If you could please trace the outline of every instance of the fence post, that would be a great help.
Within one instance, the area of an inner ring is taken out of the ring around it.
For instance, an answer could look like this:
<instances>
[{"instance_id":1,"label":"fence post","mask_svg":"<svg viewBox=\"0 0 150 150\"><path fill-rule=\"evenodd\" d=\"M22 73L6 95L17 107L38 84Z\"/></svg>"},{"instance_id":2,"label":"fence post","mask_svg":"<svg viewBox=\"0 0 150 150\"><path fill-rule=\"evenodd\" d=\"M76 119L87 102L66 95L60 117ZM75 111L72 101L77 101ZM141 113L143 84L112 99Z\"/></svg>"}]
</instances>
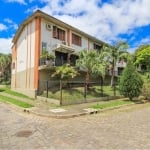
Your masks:
<instances>
[{"instance_id":1,"label":"fence post","mask_svg":"<svg viewBox=\"0 0 150 150\"><path fill-rule=\"evenodd\" d=\"M46 81L46 96L48 99L48 81Z\"/></svg>"},{"instance_id":2,"label":"fence post","mask_svg":"<svg viewBox=\"0 0 150 150\"><path fill-rule=\"evenodd\" d=\"M62 105L62 80L60 80L60 105Z\"/></svg>"}]
</instances>

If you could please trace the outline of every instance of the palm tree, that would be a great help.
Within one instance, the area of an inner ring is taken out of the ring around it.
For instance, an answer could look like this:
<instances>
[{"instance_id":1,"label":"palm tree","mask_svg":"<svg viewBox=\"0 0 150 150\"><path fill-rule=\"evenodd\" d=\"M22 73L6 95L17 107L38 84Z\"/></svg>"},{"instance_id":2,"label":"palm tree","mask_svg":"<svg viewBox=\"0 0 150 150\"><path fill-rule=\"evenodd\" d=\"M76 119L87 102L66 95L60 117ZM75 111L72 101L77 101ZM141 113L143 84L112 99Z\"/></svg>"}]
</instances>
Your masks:
<instances>
[{"instance_id":1,"label":"palm tree","mask_svg":"<svg viewBox=\"0 0 150 150\"><path fill-rule=\"evenodd\" d=\"M84 50L79 53L79 58L76 63L77 67L81 67L80 68L85 70L86 72L85 80L87 84L86 85L85 90L86 88L86 91L89 86L89 84L88 84L90 80L91 74L93 74L99 77L101 77L101 90L103 91L102 87L103 85L103 81L105 74L107 63L108 62L107 59L109 58L108 54L110 54L106 51L107 47L103 47L101 50L101 52L99 52L95 50L89 50L91 51Z\"/></svg>"},{"instance_id":2,"label":"palm tree","mask_svg":"<svg viewBox=\"0 0 150 150\"><path fill-rule=\"evenodd\" d=\"M77 74L77 72L73 67L68 64L64 64L64 65L57 67L55 72L51 75L51 77L55 77L61 80L69 80L70 78L74 78Z\"/></svg>"},{"instance_id":3,"label":"palm tree","mask_svg":"<svg viewBox=\"0 0 150 150\"><path fill-rule=\"evenodd\" d=\"M90 77L92 72L92 68L95 63L95 58L96 58L98 53L97 52L96 50L92 50L88 51L89 50L84 50L79 53L79 58L76 62L76 66L80 68L81 69L86 71L85 81L88 82L90 81Z\"/></svg>"},{"instance_id":4,"label":"palm tree","mask_svg":"<svg viewBox=\"0 0 150 150\"><path fill-rule=\"evenodd\" d=\"M103 46L100 53L98 53L92 68L92 73L101 78L101 91L103 96L103 82L105 77L106 71L107 66L109 65L108 60L110 56L110 54L108 52L108 48L104 46Z\"/></svg>"},{"instance_id":5,"label":"palm tree","mask_svg":"<svg viewBox=\"0 0 150 150\"><path fill-rule=\"evenodd\" d=\"M127 43L123 41L121 41L117 42L111 49L110 47L111 53L111 61L110 59L111 67L111 81L110 85L113 86L114 82L115 71L115 67L118 60L121 58L127 57L128 54L127 49L129 47Z\"/></svg>"},{"instance_id":6,"label":"palm tree","mask_svg":"<svg viewBox=\"0 0 150 150\"><path fill-rule=\"evenodd\" d=\"M70 78L74 78L78 73L77 72L73 67L68 64L65 64L62 66L57 67L55 72L51 75L51 77L55 77L59 79L60 81L60 105L62 105L62 80L69 80Z\"/></svg>"}]
</instances>

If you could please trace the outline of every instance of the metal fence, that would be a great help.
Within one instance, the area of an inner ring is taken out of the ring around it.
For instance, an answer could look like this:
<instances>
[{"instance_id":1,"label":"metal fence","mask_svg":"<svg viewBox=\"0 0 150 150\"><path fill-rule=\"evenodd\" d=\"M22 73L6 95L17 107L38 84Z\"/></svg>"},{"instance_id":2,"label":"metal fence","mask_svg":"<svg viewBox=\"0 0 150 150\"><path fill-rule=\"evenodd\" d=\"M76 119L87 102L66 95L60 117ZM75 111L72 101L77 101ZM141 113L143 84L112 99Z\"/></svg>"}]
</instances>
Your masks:
<instances>
[{"instance_id":1,"label":"metal fence","mask_svg":"<svg viewBox=\"0 0 150 150\"><path fill-rule=\"evenodd\" d=\"M62 81L46 80L44 81L39 81L39 84L38 95L48 98L50 98L60 100L60 104L66 105L71 104L81 103L93 101L104 100L108 100L115 96L119 96L118 89L117 91L117 86L115 83L113 87L111 87L105 84L105 82L97 81L88 82L84 81Z\"/></svg>"}]
</instances>

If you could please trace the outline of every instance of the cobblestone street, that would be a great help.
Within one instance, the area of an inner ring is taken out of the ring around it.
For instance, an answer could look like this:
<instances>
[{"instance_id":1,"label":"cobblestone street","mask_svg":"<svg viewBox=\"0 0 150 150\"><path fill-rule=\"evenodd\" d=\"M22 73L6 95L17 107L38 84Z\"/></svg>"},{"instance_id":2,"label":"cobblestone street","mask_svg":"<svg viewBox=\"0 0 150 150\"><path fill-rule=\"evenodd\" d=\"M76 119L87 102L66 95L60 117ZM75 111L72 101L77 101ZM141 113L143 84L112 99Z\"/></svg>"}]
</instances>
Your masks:
<instances>
[{"instance_id":1,"label":"cobblestone street","mask_svg":"<svg viewBox=\"0 0 150 150\"><path fill-rule=\"evenodd\" d=\"M114 110L97 114L67 119L58 119L42 117L36 116L32 114L29 114L18 111L11 106L0 102L0 150L30 150L34 149L38 150L61 149L108 149L150 149L150 103L137 105L121 108Z\"/></svg>"}]
</instances>

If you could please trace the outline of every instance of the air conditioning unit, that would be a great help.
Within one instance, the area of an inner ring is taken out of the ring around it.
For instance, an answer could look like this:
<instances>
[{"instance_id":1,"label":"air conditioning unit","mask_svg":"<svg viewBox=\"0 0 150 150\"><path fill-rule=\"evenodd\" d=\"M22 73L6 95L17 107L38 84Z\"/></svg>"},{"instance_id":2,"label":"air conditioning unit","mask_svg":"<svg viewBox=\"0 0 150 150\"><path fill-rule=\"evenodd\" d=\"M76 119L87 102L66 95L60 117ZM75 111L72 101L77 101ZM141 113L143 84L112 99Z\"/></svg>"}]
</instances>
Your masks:
<instances>
[{"instance_id":1,"label":"air conditioning unit","mask_svg":"<svg viewBox=\"0 0 150 150\"><path fill-rule=\"evenodd\" d=\"M52 25L48 24L46 24L46 28L49 30L52 30Z\"/></svg>"}]
</instances>

